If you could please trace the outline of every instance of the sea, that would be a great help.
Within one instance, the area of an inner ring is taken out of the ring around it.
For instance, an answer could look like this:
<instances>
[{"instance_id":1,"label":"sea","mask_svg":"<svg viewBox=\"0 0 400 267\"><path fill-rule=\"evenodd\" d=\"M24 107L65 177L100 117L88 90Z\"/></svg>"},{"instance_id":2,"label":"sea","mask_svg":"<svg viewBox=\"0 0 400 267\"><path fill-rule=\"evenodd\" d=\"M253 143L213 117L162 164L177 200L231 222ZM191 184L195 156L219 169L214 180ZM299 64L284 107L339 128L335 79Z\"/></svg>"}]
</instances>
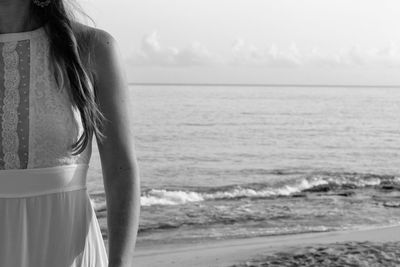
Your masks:
<instances>
[{"instance_id":1,"label":"sea","mask_svg":"<svg viewBox=\"0 0 400 267\"><path fill-rule=\"evenodd\" d=\"M133 136L140 171L141 189L141 211L137 244L146 245L172 243L197 243L211 240L365 228L400 224L400 88L358 87L313 87L295 86L285 87L263 86L157 86L130 86ZM88 176L88 188L105 241L107 240L106 205L99 155L95 141Z\"/></svg>"}]
</instances>

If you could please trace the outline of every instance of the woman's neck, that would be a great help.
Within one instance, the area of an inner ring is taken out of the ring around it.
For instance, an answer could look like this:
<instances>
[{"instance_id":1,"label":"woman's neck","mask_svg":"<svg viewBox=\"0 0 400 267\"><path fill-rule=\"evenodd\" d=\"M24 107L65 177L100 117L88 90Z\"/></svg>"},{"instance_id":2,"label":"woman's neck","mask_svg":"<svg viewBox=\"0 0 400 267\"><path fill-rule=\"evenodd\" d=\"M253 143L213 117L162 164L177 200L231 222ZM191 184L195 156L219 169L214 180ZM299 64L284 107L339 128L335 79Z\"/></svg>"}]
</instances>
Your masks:
<instances>
[{"instance_id":1,"label":"woman's neck","mask_svg":"<svg viewBox=\"0 0 400 267\"><path fill-rule=\"evenodd\" d=\"M30 8L31 0L0 0L0 33L11 33L29 31L33 30L39 26L38 24L34 22L31 16L30 12Z\"/></svg>"}]
</instances>

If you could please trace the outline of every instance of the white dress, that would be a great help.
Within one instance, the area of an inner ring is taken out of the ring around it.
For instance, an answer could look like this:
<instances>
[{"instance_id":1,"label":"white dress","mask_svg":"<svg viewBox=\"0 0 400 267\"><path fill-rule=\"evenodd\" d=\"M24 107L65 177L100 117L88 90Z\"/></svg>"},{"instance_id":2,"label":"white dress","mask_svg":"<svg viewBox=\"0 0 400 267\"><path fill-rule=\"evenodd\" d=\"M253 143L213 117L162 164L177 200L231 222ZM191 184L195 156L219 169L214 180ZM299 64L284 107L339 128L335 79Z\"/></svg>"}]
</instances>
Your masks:
<instances>
[{"instance_id":1,"label":"white dress","mask_svg":"<svg viewBox=\"0 0 400 267\"><path fill-rule=\"evenodd\" d=\"M0 267L107 267L108 260L99 225L86 188L86 178L91 152L91 144L86 148L84 152L77 156L71 155L71 146L77 139L82 131L79 113L72 107L68 92L58 88L49 66L49 40L43 27L33 31L20 33L0 34L0 205Z\"/></svg>"}]
</instances>

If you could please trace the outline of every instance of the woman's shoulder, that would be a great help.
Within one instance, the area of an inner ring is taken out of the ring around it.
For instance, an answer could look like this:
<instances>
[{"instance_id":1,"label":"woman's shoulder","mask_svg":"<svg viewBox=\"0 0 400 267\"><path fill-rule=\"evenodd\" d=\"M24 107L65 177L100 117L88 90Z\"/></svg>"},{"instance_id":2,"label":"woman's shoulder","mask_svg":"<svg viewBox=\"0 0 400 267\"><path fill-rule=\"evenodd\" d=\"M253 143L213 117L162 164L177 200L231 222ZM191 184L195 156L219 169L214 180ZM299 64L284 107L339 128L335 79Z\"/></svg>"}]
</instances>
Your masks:
<instances>
[{"instance_id":1,"label":"woman's shoulder","mask_svg":"<svg viewBox=\"0 0 400 267\"><path fill-rule=\"evenodd\" d=\"M100 73L113 71L113 67L120 62L118 47L114 38L111 34L104 30L88 26L80 23L74 22L72 25L77 41L78 45L83 53L82 52L84 59L83 60L87 65L92 72L95 77L99 78Z\"/></svg>"},{"instance_id":2,"label":"woman's shoulder","mask_svg":"<svg viewBox=\"0 0 400 267\"><path fill-rule=\"evenodd\" d=\"M78 44L81 44L85 46L89 47L94 50L103 49L112 46L116 45L116 42L113 36L108 32L102 29L97 28L93 27L77 22L72 22L72 28L74 32L77 39Z\"/></svg>"},{"instance_id":3,"label":"woman's shoulder","mask_svg":"<svg viewBox=\"0 0 400 267\"><path fill-rule=\"evenodd\" d=\"M79 46L83 47L82 52L86 55L81 55L86 59L82 60L85 61L92 74L94 80L93 81L97 87L104 87L103 85L110 85L105 87L116 87L117 84L125 78L119 76L124 73L123 62L119 48L113 36L104 30L77 23L73 23L73 27L77 40Z\"/></svg>"}]
</instances>

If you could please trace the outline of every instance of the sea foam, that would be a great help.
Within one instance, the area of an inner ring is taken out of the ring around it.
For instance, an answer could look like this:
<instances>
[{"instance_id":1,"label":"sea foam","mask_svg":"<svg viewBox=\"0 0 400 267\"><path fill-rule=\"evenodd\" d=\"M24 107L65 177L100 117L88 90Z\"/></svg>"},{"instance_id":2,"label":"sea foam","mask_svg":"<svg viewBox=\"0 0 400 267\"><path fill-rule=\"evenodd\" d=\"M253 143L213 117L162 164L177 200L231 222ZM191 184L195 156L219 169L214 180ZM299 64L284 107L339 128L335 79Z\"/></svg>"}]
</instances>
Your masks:
<instances>
[{"instance_id":1,"label":"sea foam","mask_svg":"<svg viewBox=\"0 0 400 267\"><path fill-rule=\"evenodd\" d=\"M226 186L220 188L201 188L199 192L181 189L182 190L151 189L143 193L141 200L141 206L164 205L180 205L193 202L198 202L210 200L223 200L247 198L263 198L283 196L290 196L297 193L304 192L325 192L343 189L352 189L377 186L384 184L400 184L400 178L392 176L383 176L366 174L346 173L342 174L334 173L324 173L320 174L314 174L300 180L284 185L277 186L266 183L234 185Z\"/></svg>"}]
</instances>

